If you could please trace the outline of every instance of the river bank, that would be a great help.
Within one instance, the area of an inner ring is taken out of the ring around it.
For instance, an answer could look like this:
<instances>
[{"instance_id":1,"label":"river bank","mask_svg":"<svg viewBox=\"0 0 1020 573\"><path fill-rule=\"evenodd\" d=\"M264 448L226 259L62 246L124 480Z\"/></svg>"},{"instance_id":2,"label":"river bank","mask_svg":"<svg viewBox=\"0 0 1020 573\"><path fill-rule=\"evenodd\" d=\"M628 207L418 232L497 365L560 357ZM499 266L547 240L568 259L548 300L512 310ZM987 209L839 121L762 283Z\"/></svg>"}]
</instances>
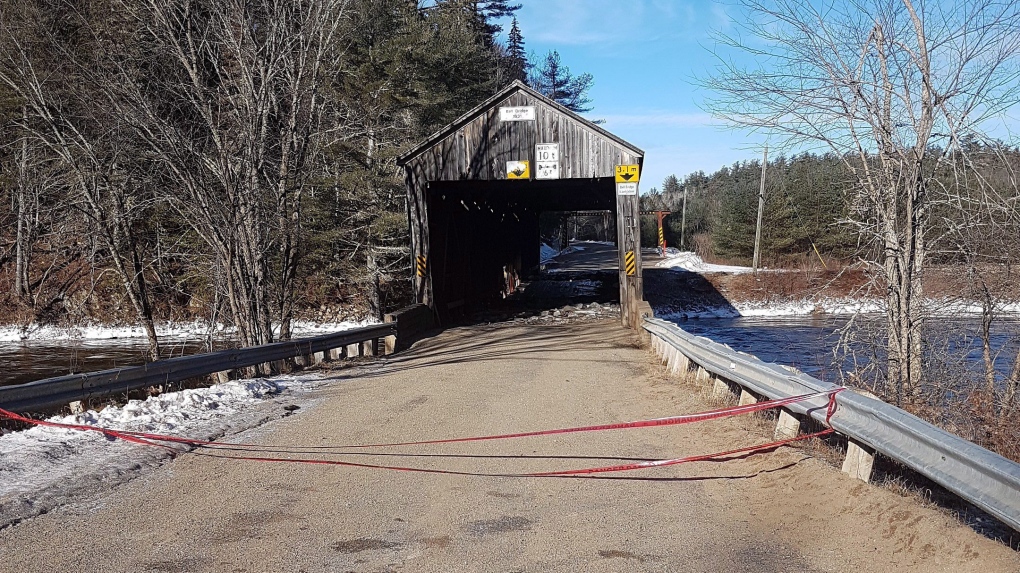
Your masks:
<instances>
[{"instance_id":1,"label":"river bank","mask_svg":"<svg viewBox=\"0 0 1020 573\"><path fill-rule=\"evenodd\" d=\"M141 339L146 337L144 330L139 325L123 324L105 324L96 322L76 325L0 325L0 343L31 341L59 341ZM190 322L161 322L156 324L157 335L162 339L177 342L184 340L228 339L235 333L235 329L221 323L214 324L204 321L192 321ZM294 321L292 328L295 336L308 336L333 332L378 323L374 318L335 322ZM279 332L277 325L275 335Z\"/></svg>"},{"instance_id":2,"label":"river bank","mask_svg":"<svg viewBox=\"0 0 1020 573\"><path fill-rule=\"evenodd\" d=\"M707 263L694 253L671 250L665 259L645 271L645 294L659 317L669 320L750 317L792 317L818 315L846 317L861 314L881 314L885 312L884 284L860 268L852 267L825 269L817 267L773 269L763 268L755 275L750 267ZM929 268L925 286L925 315L938 318L979 316L985 311L980 296L965 268L948 266ZM984 269L986 280L993 288L993 314L1005 318L1020 318L1020 287L1015 285L1008 269Z\"/></svg>"}]
</instances>

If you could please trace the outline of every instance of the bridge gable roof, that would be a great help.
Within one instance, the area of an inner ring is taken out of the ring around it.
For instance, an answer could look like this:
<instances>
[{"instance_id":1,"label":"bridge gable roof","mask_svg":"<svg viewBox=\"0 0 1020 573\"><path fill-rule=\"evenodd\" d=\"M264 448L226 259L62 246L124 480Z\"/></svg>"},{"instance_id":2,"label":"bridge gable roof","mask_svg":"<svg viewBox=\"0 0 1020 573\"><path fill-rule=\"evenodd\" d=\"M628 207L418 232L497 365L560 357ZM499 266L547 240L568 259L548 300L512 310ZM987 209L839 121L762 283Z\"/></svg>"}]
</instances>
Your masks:
<instances>
[{"instance_id":1,"label":"bridge gable roof","mask_svg":"<svg viewBox=\"0 0 1020 573\"><path fill-rule=\"evenodd\" d=\"M596 178L612 176L616 164L642 163L644 154L641 149L604 129L519 81L516 81L397 158L398 164L404 166L420 181L495 180L506 179L506 161L531 161L534 171L535 145L541 143L559 143L561 178ZM500 121L499 107L525 107L535 107L535 119L530 121Z\"/></svg>"}]
</instances>

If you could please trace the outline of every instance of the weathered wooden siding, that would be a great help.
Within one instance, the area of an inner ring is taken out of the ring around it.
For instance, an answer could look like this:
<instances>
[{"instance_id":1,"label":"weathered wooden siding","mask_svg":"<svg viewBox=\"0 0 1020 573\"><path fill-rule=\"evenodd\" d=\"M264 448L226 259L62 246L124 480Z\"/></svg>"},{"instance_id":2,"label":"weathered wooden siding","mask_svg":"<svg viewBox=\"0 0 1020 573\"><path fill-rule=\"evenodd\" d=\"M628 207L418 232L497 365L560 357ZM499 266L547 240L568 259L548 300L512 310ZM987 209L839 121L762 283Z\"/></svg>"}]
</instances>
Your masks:
<instances>
[{"instance_id":1,"label":"weathered wooden siding","mask_svg":"<svg viewBox=\"0 0 1020 573\"><path fill-rule=\"evenodd\" d=\"M458 129L407 161L406 165L417 181L506 180L506 165L508 161L530 161L533 176L535 168L535 147L537 143L558 143L560 155L560 178L588 179L614 176L615 165L641 163L643 157L610 138L523 91L517 91L486 109ZM537 120L500 122L499 107L535 106Z\"/></svg>"},{"instance_id":2,"label":"weathered wooden siding","mask_svg":"<svg viewBox=\"0 0 1020 573\"><path fill-rule=\"evenodd\" d=\"M444 198L446 192L429 186L476 184L479 190L491 192L503 186L499 193L513 193L519 182L505 181L507 161L529 161L533 180L536 173L535 148L538 143L559 143L559 180L571 180L573 184L557 184L555 180L520 182L522 190L543 187L551 191L577 193L576 208L572 200L555 204L561 209L590 209L599 189L611 184L617 165L644 163L642 151L563 108L517 82L401 158L408 191L408 211L414 257L426 256L426 273L415 277L417 300L432 307L441 318L447 309L468 299L482 297L492 289L488 277L502 265L514 260L518 268L537 265L539 204L530 204L527 192L520 195L528 214L514 212L514 222L479 212L469 216ZM615 212L619 214L617 234L621 255L628 250L640 253L640 234L637 226L639 206L638 196L615 196ZM626 276L621 261L620 286L625 324L633 315L636 302L642 300L642 280L639 256L636 276ZM499 107L535 106L536 120L501 122Z\"/></svg>"}]
</instances>

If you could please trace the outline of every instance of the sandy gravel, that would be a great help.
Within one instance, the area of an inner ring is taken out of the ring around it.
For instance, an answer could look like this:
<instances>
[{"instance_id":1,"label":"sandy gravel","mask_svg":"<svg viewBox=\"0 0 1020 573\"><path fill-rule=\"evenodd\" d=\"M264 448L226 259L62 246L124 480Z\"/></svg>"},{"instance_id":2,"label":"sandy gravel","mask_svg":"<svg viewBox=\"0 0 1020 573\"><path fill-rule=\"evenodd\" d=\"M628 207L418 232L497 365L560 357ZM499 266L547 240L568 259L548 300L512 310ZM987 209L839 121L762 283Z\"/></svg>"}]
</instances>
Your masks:
<instances>
[{"instance_id":1,"label":"sandy gravel","mask_svg":"<svg viewBox=\"0 0 1020 573\"><path fill-rule=\"evenodd\" d=\"M101 496L75 503L0 532L0 570L21 572L124 571L697 571L1020 572L1018 554L894 493L856 482L798 450L790 449L725 463L700 463L595 479L445 476L308 465L243 462L189 454ZM279 445L318 446L511 432L662 416L704 410L712 406L694 387L667 378L634 334L610 322L580 324L475 327L451 330L379 365L331 374L335 382L321 390L315 405L237 436L237 440ZM543 470L619 463L621 459L673 457L728 449L767 440L757 423L729 419L702 425L399 449L380 455L344 455L348 460L493 473Z\"/></svg>"}]
</instances>

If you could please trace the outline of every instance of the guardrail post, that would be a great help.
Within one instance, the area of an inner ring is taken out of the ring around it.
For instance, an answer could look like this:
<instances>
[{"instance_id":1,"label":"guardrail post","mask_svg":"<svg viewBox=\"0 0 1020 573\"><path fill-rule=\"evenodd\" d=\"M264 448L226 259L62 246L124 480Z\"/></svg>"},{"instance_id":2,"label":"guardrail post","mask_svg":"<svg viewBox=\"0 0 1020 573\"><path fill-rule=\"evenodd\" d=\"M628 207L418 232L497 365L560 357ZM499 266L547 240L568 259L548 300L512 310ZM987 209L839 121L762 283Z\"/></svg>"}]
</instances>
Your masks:
<instances>
[{"instance_id":1,"label":"guardrail post","mask_svg":"<svg viewBox=\"0 0 1020 573\"><path fill-rule=\"evenodd\" d=\"M668 355L667 350L662 340L657 337L653 337L653 349L655 353L660 360L660 364L667 364L668 360Z\"/></svg>"},{"instance_id":2,"label":"guardrail post","mask_svg":"<svg viewBox=\"0 0 1020 573\"><path fill-rule=\"evenodd\" d=\"M678 350L677 349L678 359L677 370L684 374L688 373L690 370L690 361L688 357Z\"/></svg>"},{"instance_id":3,"label":"guardrail post","mask_svg":"<svg viewBox=\"0 0 1020 573\"><path fill-rule=\"evenodd\" d=\"M732 392L728 382L718 377L710 377L714 379L713 390L713 394L716 398L723 399L727 399L732 396ZM702 370L704 369L699 369L699 375Z\"/></svg>"},{"instance_id":4,"label":"guardrail post","mask_svg":"<svg viewBox=\"0 0 1020 573\"><path fill-rule=\"evenodd\" d=\"M361 356L375 356L374 347L374 340L369 340L361 343Z\"/></svg>"},{"instance_id":5,"label":"guardrail post","mask_svg":"<svg viewBox=\"0 0 1020 573\"><path fill-rule=\"evenodd\" d=\"M390 335L384 338L384 354L387 355L393 354L396 350L397 339L396 335Z\"/></svg>"},{"instance_id":6,"label":"guardrail post","mask_svg":"<svg viewBox=\"0 0 1020 573\"><path fill-rule=\"evenodd\" d=\"M774 435L778 439L785 439L798 437L800 429L800 420L790 413L785 409L780 409L779 417Z\"/></svg>"},{"instance_id":7,"label":"guardrail post","mask_svg":"<svg viewBox=\"0 0 1020 573\"><path fill-rule=\"evenodd\" d=\"M678 350L671 348L667 348L663 350L662 357L662 363L668 368L672 374L673 368Z\"/></svg>"},{"instance_id":8,"label":"guardrail post","mask_svg":"<svg viewBox=\"0 0 1020 573\"><path fill-rule=\"evenodd\" d=\"M346 346L346 350L345 351L346 357L351 358L361 356L361 344L355 343Z\"/></svg>"},{"instance_id":9,"label":"guardrail post","mask_svg":"<svg viewBox=\"0 0 1020 573\"><path fill-rule=\"evenodd\" d=\"M231 372L230 370L226 370L217 372L212 375L212 379L214 383L224 383L229 381Z\"/></svg>"},{"instance_id":10,"label":"guardrail post","mask_svg":"<svg viewBox=\"0 0 1020 573\"><path fill-rule=\"evenodd\" d=\"M329 360L334 361L341 360L343 357L344 350L341 346L341 348L333 348L328 351Z\"/></svg>"},{"instance_id":11,"label":"guardrail post","mask_svg":"<svg viewBox=\"0 0 1020 573\"><path fill-rule=\"evenodd\" d=\"M874 461L874 455L873 451L865 445L858 442L848 437L848 443L846 457L842 467L842 471L850 476L869 483L872 472Z\"/></svg>"},{"instance_id":12,"label":"guardrail post","mask_svg":"<svg viewBox=\"0 0 1020 573\"><path fill-rule=\"evenodd\" d=\"M313 354L313 364L318 365L328 361L328 353L324 351L320 351Z\"/></svg>"},{"instance_id":13,"label":"guardrail post","mask_svg":"<svg viewBox=\"0 0 1020 573\"><path fill-rule=\"evenodd\" d=\"M745 389L741 387L740 390L740 395L738 405L742 406L757 403L758 399L751 393Z\"/></svg>"},{"instance_id":14,"label":"guardrail post","mask_svg":"<svg viewBox=\"0 0 1020 573\"><path fill-rule=\"evenodd\" d=\"M70 410L72 414L76 415L84 413L84 407L82 401L73 401L68 404Z\"/></svg>"}]
</instances>

